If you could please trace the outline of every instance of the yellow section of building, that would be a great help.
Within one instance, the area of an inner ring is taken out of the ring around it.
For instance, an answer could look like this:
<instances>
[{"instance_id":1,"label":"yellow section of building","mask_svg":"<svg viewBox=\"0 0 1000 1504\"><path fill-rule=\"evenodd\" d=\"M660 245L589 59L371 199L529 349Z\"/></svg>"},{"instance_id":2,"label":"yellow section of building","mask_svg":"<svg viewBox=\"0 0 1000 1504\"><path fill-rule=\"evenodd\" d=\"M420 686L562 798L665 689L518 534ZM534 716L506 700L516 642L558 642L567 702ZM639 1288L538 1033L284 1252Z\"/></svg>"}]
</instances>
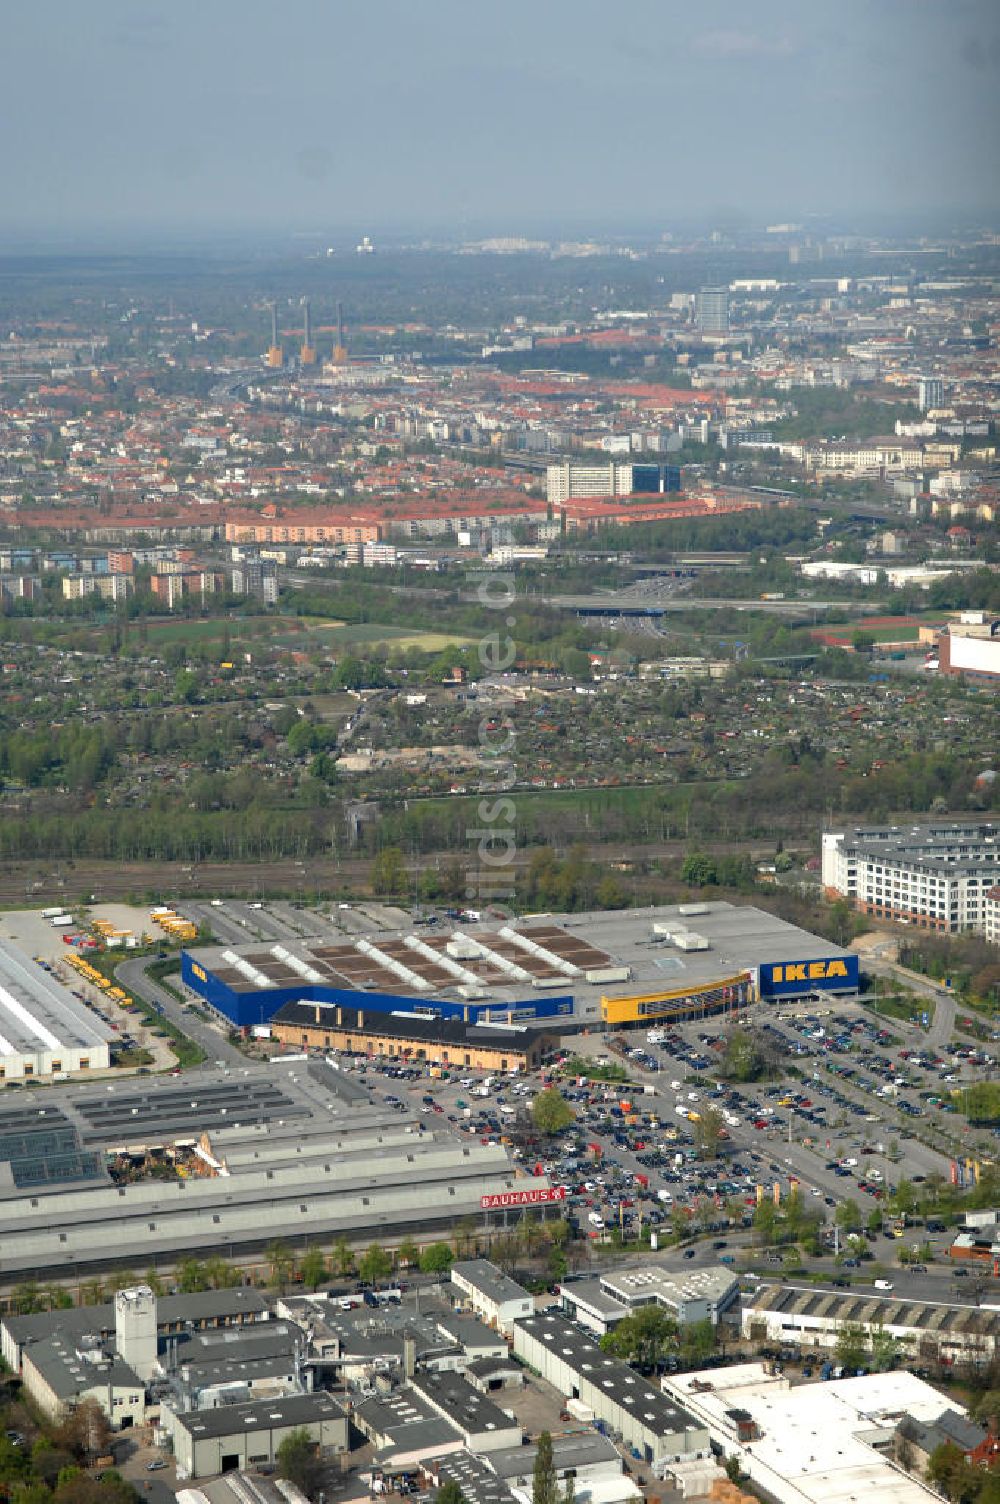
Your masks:
<instances>
[{"instance_id":1,"label":"yellow section of building","mask_svg":"<svg viewBox=\"0 0 1000 1504\"><path fill-rule=\"evenodd\" d=\"M643 1023L742 1006L749 1000L751 978L749 972L744 971L697 987L688 986L629 996L601 996L602 1019L609 1024Z\"/></svg>"}]
</instances>

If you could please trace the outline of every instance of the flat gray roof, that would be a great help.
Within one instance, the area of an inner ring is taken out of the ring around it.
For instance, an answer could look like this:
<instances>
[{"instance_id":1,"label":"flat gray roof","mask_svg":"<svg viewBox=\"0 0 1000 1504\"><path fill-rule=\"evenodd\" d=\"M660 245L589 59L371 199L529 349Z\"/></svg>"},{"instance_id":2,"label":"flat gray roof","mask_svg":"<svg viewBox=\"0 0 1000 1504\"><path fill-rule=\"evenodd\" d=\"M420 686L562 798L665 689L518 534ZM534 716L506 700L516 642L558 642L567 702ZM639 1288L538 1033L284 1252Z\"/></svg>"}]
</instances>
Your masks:
<instances>
[{"instance_id":1,"label":"flat gray roof","mask_svg":"<svg viewBox=\"0 0 1000 1504\"><path fill-rule=\"evenodd\" d=\"M549 1312L516 1320L515 1327L528 1333L552 1352L556 1358L589 1383L606 1393L611 1401L622 1408L637 1422L659 1437L679 1434L687 1430L703 1430L702 1426L685 1410L654 1387L627 1364L603 1352L596 1342L566 1318Z\"/></svg>"},{"instance_id":2,"label":"flat gray roof","mask_svg":"<svg viewBox=\"0 0 1000 1504\"><path fill-rule=\"evenodd\" d=\"M261 1292L247 1288L236 1288L157 1297L157 1325L161 1335L173 1329L181 1330L187 1322L243 1320L256 1321L271 1307L268 1298ZM65 1310L32 1313L28 1315L9 1314L2 1317L2 1325L18 1345L40 1341L57 1332L73 1341L85 1334L91 1333L108 1336L115 1332L115 1308L112 1302L97 1305L73 1307Z\"/></svg>"},{"instance_id":3,"label":"flat gray roof","mask_svg":"<svg viewBox=\"0 0 1000 1504\"><path fill-rule=\"evenodd\" d=\"M465 1504L512 1504L513 1496L501 1479L482 1459L463 1449L438 1460L433 1465L441 1482L454 1481L460 1487ZM491 1453L489 1458L492 1463L495 1454Z\"/></svg>"},{"instance_id":4,"label":"flat gray roof","mask_svg":"<svg viewBox=\"0 0 1000 1504\"><path fill-rule=\"evenodd\" d=\"M558 1471L606 1463L617 1465L618 1472L622 1470L622 1459L613 1443L599 1433L589 1429L552 1436L553 1461ZM514 1477L532 1473L537 1445L529 1445L492 1451L489 1455L490 1466L500 1478Z\"/></svg>"},{"instance_id":5,"label":"flat gray roof","mask_svg":"<svg viewBox=\"0 0 1000 1504\"><path fill-rule=\"evenodd\" d=\"M421 1372L411 1381L411 1388L440 1410L461 1431L505 1430L515 1425L493 1400L472 1386L461 1374L451 1371Z\"/></svg>"},{"instance_id":6,"label":"flat gray roof","mask_svg":"<svg viewBox=\"0 0 1000 1504\"><path fill-rule=\"evenodd\" d=\"M529 1293L523 1287L503 1273L495 1264L485 1259L459 1261L453 1265L451 1270L452 1282L460 1275L481 1294L498 1305L527 1298Z\"/></svg>"},{"instance_id":7,"label":"flat gray roof","mask_svg":"<svg viewBox=\"0 0 1000 1504\"><path fill-rule=\"evenodd\" d=\"M461 1438L458 1428L433 1408L422 1395L409 1387L387 1396L370 1399L355 1407L355 1415L364 1430L372 1436L383 1450L400 1444L407 1451L452 1445Z\"/></svg>"},{"instance_id":8,"label":"flat gray roof","mask_svg":"<svg viewBox=\"0 0 1000 1504\"><path fill-rule=\"evenodd\" d=\"M379 952L404 968L402 976L347 944L332 948L291 941L279 948L296 957L298 971L263 945L200 948L190 953L207 970L238 992L263 990L252 974L274 986L347 990L346 1007L362 1007L365 990L411 997L416 1008L421 999L456 998L460 977L413 949L408 940L437 951L452 965L473 973L482 1004L512 1003L540 995L536 987L573 995L579 1005L607 996L633 995L637 983L659 988L700 986L764 964L844 956L852 953L755 907L720 901L576 914L538 914L502 926L458 926L453 933L400 930L362 937ZM693 932L707 939L707 950L686 950L653 931L654 923L673 933ZM627 982L598 980L608 970L627 966L632 973ZM250 972L237 970L229 956L249 965ZM406 979L406 973L424 979L425 987ZM304 976L302 968L313 973L313 982Z\"/></svg>"},{"instance_id":9,"label":"flat gray roof","mask_svg":"<svg viewBox=\"0 0 1000 1504\"><path fill-rule=\"evenodd\" d=\"M57 1332L41 1342L33 1344L26 1356L60 1399L69 1400L90 1387L113 1385L141 1390L145 1386L132 1368L117 1357L105 1358L99 1365L79 1356L75 1339Z\"/></svg>"},{"instance_id":10,"label":"flat gray roof","mask_svg":"<svg viewBox=\"0 0 1000 1504\"><path fill-rule=\"evenodd\" d=\"M341 1419L345 1413L334 1397L324 1390L312 1393L213 1409L195 1411L177 1416L175 1423L190 1434L195 1441L216 1437L267 1431L277 1427L293 1427Z\"/></svg>"}]
</instances>

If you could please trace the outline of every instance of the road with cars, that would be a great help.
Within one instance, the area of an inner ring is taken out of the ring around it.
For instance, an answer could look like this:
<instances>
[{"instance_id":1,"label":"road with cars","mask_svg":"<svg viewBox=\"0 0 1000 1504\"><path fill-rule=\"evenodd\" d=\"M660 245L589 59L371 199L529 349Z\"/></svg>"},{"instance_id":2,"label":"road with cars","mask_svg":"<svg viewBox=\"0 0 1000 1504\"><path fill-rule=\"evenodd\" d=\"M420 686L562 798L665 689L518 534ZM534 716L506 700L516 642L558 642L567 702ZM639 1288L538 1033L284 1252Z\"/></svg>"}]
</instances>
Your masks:
<instances>
[{"instance_id":1,"label":"road with cars","mask_svg":"<svg viewBox=\"0 0 1000 1504\"><path fill-rule=\"evenodd\" d=\"M246 1058L237 1047L230 1043L222 1027L201 1017L188 1005L182 1003L148 974L148 969L155 963L156 957L134 957L123 962L116 968L116 976L123 987L159 1012L207 1053L202 1069L214 1069L218 1062L246 1064Z\"/></svg>"}]
</instances>

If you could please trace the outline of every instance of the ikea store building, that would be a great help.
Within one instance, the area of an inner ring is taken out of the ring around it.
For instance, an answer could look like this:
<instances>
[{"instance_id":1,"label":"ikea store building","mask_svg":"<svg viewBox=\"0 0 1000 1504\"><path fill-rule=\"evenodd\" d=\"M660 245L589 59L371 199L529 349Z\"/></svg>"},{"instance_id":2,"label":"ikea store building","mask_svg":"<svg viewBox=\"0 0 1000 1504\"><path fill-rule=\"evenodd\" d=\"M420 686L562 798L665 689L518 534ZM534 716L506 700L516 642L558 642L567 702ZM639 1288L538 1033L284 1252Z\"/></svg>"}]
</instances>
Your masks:
<instances>
[{"instance_id":1,"label":"ikea store building","mask_svg":"<svg viewBox=\"0 0 1000 1504\"><path fill-rule=\"evenodd\" d=\"M237 1028L245 1032L281 1021L282 1010L307 1002L326 1012L339 1029L347 1016L371 1023L376 1015L391 1016L398 1034L408 1019L438 1019L477 1028L524 1026L555 1034L602 1023L617 1028L737 1012L751 1002L856 995L859 988L858 956L752 906L707 902L642 909L525 917L514 921L359 935L340 931L336 910L329 917L330 941L259 943L234 948L203 947L183 952L182 977L188 987Z\"/></svg>"}]
</instances>

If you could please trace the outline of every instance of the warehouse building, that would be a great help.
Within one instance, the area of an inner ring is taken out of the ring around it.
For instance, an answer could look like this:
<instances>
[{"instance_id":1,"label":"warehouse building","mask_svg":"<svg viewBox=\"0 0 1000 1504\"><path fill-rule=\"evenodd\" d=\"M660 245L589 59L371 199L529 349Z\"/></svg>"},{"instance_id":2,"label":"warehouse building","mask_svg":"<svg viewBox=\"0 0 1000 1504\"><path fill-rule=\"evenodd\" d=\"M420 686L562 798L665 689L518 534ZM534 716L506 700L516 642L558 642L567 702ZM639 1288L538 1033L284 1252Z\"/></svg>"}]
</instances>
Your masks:
<instances>
[{"instance_id":1,"label":"warehouse building","mask_svg":"<svg viewBox=\"0 0 1000 1504\"><path fill-rule=\"evenodd\" d=\"M269 1304L263 1293L247 1288L159 1296L156 1303L157 1352L162 1354L171 1338L189 1340L192 1334L202 1331L228 1331L269 1320ZM8 1314L0 1318L0 1353L13 1374L20 1374L24 1355L36 1343L58 1334L79 1347L89 1338L106 1345L115 1340L118 1320L116 1304L109 1303L27 1315Z\"/></svg>"},{"instance_id":2,"label":"warehouse building","mask_svg":"<svg viewBox=\"0 0 1000 1504\"><path fill-rule=\"evenodd\" d=\"M995 684L1000 677L1000 620L983 612L962 612L959 622L951 622L938 639L939 665L941 673L958 675Z\"/></svg>"},{"instance_id":3,"label":"warehouse building","mask_svg":"<svg viewBox=\"0 0 1000 1504\"><path fill-rule=\"evenodd\" d=\"M456 1065L496 1072L531 1071L540 1064L544 1051L555 1045L555 1034L517 1024L467 1024L457 1019L380 1012L317 1001L286 1003L270 1021L270 1036L293 1048L354 1053L400 1059L412 1059L447 1067Z\"/></svg>"},{"instance_id":4,"label":"warehouse building","mask_svg":"<svg viewBox=\"0 0 1000 1504\"><path fill-rule=\"evenodd\" d=\"M143 1425L145 1417L145 1390L143 1382L131 1366L96 1342L79 1346L61 1335L53 1335L49 1339L35 1343L24 1356L21 1373L24 1390L51 1421L57 1422L83 1401L92 1400L100 1406L113 1429L121 1430Z\"/></svg>"},{"instance_id":5,"label":"warehouse building","mask_svg":"<svg viewBox=\"0 0 1000 1504\"><path fill-rule=\"evenodd\" d=\"M759 1494L776 1504L826 1504L870 1501L874 1504L940 1504L940 1495L917 1478L908 1476L893 1459L896 1426L905 1415L929 1423L942 1413L941 1394L912 1374L901 1371L791 1387L787 1378L758 1363L665 1377L662 1388L710 1434L713 1447L726 1459L734 1457Z\"/></svg>"},{"instance_id":6,"label":"warehouse building","mask_svg":"<svg viewBox=\"0 0 1000 1504\"><path fill-rule=\"evenodd\" d=\"M139 1270L189 1254L260 1252L279 1236L295 1251L321 1239L384 1240L387 1227L429 1236L447 1233L465 1217L481 1222L485 1206L556 1202L558 1194L544 1177L524 1177L501 1146L457 1139L448 1129L426 1128L419 1117L408 1118L373 1100L366 1088L321 1061L299 1061L200 1074L194 1083L165 1078L102 1085L100 1092L77 1092L52 1102L78 1132L85 1148L126 1154L141 1162L151 1149L183 1143L196 1146L203 1174L182 1178L147 1177L116 1186L105 1177L79 1187L50 1186L43 1196L13 1189L0 1200L5 1232L0 1244L0 1278L47 1277L71 1267L76 1271L120 1268L124 1256Z\"/></svg>"},{"instance_id":7,"label":"warehouse building","mask_svg":"<svg viewBox=\"0 0 1000 1504\"><path fill-rule=\"evenodd\" d=\"M894 920L939 933L969 931L986 934L999 911L990 895L1000 880L1000 825L972 820L933 822L908 826L869 826L822 833L822 881L828 897L844 896L860 911L875 918Z\"/></svg>"},{"instance_id":8,"label":"warehouse building","mask_svg":"<svg viewBox=\"0 0 1000 1504\"><path fill-rule=\"evenodd\" d=\"M530 1293L506 1275L488 1259L464 1260L453 1265L451 1271L451 1281L466 1304L489 1325L510 1336L515 1320L533 1314L534 1302Z\"/></svg>"},{"instance_id":9,"label":"warehouse building","mask_svg":"<svg viewBox=\"0 0 1000 1504\"><path fill-rule=\"evenodd\" d=\"M365 1400L355 1407L352 1418L359 1429L375 1448L374 1466L380 1474L391 1474L413 1470L419 1463L465 1452L460 1430L420 1395L408 1389L402 1389Z\"/></svg>"},{"instance_id":10,"label":"warehouse building","mask_svg":"<svg viewBox=\"0 0 1000 1504\"><path fill-rule=\"evenodd\" d=\"M327 1453L342 1454L348 1450L348 1418L334 1397L325 1391L284 1397L249 1404L195 1411L173 1417L171 1429L178 1479L195 1479L274 1463L280 1443L295 1431L302 1430Z\"/></svg>"},{"instance_id":11,"label":"warehouse building","mask_svg":"<svg viewBox=\"0 0 1000 1504\"><path fill-rule=\"evenodd\" d=\"M1000 1354L1000 1312L959 1302L923 1301L890 1294L825 1290L810 1286L763 1284L745 1302L742 1312L742 1334L747 1341L793 1344L832 1351L844 1327L855 1327L865 1334L879 1333L898 1342L907 1362L915 1364L970 1362L989 1364Z\"/></svg>"},{"instance_id":12,"label":"warehouse building","mask_svg":"<svg viewBox=\"0 0 1000 1504\"><path fill-rule=\"evenodd\" d=\"M0 1084L80 1074L105 1069L110 1065L110 1047L115 1034L38 963L8 940L0 940Z\"/></svg>"},{"instance_id":13,"label":"warehouse building","mask_svg":"<svg viewBox=\"0 0 1000 1504\"><path fill-rule=\"evenodd\" d=\"M720 1313L732 1306L739 1296L739 1279L727 1268L721 1265L684 1272L673 1272L655 1267L612 1271L593 1279L577 1279L558 1286L563 1312L600 1338L625 1318L645 1306L656 1305L683 1326L706 1320L717 1323Z\"/></svg>"},{"instance_id":14,"label":"warehouse building","mask_svg":"<svg viewBox=\"0 0 1000 1504\"><path fill-rule=\"evenodd\" d=\"M429 1034L417 1026L420 1020L459 1021L469 1029L522 1028L553 1033L601 1021L617 1026L730 1012L757 998L777 1000L815 994L856 994L859 985L858 956L754 907L714 902L572 915L541 916L491 927L459 927L454 934L398 931L330 945L293 942L228 949L211 947L183 953L182 973L185 984L232 1023L247 1030L273 1022L284 1038L320 1048L342 1036L348 1049L360 1038L374 1050L427 1056ZM471 1056L474 1048L488 1049L485 1035L465 1036L460 1048ZM519 1037L528 1053L536 1047L529 1032L504 1038L513 1047Z\"/></svg>"},{"instance_id":15,"label":"warehouse building","mask_svg":"<svg viewBox=\"0 0 1000 1504\"><path fill-rule=\"evenodd\" d=\"M707 1455L710 1444L709 1430L673 1399L662 1394L626 1364L602 1351L595 1341L561 1315L541 1314L514 1322L514 1354L568 1399L578 1400L647 1462L678 1461L688 1457Z\"/></svg>"},{"instance_id":16,"label":"warehouse building","mask_svg":"<svg viewBox=\"0 0 1000 1504\"><path fill-rule=\"evenodd\" d=\"M625 1477L622 1458L616 1447L604 1436L588 1428L582 1431L573 1431L552 1436L552 1458L557 1480L564 1486L567 1479L572 1480L574 1498L585 1504L592 1500L608 1504L613 1500L642 1497L639 1488ZM490 1469L519 1495L531 1495L537 1445L529 1445L503 1450L491 1451L486 1460Z\"/></svg>"},{"instance_id":17,"label":"warehouse building","mask_svg":"<svg viewBox=\"0 0 1000 1504\"><path fill-rule=\"evenodd\" d=\"M415 1394L457 1431L467 1449L479 1454L520 1445L522 1440L521 1425L503 1410L490 1398L475 1388L457 1372L420 1373L412 1379L407 1393Z\"/></svg>"}]
</instances>

